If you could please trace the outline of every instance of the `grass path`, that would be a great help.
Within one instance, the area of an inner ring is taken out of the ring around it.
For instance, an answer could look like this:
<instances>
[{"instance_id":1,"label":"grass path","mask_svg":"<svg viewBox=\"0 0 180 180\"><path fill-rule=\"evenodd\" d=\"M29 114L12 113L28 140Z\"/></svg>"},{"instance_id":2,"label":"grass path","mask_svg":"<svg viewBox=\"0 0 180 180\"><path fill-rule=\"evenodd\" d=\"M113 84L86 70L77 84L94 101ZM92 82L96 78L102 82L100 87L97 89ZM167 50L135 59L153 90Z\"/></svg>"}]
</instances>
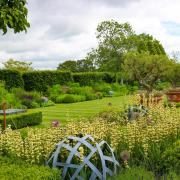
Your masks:
<instances>
[{"instance_id":1,"label":"grass path","mask_svg":"<svg viewBox=\"0 0 180 180\"><path fill-rule=\"evenodd\" d=\"M83 118L87 118L96 114L101 111L107 107L109 102L113 104L111 105L114 107L118 107L123 106L127 99L127 97L123 96L121 96L119 97L105 98L98 100L89 101L76 103L66 104L57 104L54 106L42 108L39 108L40 112L41 110L43 114L43 122L41 126L42 127L44 127L49 126L51 121L54 120L59 120L61 124L65 125L68 121L81 119Z\"/></svg>"}]
</instances>

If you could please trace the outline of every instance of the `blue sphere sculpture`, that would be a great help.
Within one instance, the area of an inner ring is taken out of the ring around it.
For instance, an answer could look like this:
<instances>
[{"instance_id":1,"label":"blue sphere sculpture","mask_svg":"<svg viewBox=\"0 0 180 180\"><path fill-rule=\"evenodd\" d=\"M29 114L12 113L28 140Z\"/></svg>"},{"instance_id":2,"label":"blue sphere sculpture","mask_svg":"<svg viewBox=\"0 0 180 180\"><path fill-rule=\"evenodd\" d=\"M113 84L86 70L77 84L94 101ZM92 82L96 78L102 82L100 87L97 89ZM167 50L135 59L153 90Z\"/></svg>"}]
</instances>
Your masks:
<instances>
[{"instance_id":1,"label":"blue sphere sculpture","mask_svg":"<svg viewBox=\"0 0 180 180\"><path fill-rule=\"evenodd\" d=\"M83 137L78 137L70 136L65 139L57 144L55 151L52 153L49 159L46 164L49 166L58 168L62 168L62 177L65 179L75 180L76 179L83 180L82 172L83 170L88 168L90 172L89 175L89 179L92 180L97 179L104 180L109 176L113 176L115 173L116 175L117 167L119 164L115 158L113 151L106 141L101 141L100 143L96 143L93 138L89 135L87 135ZM92 158L95 156L99 156L99 161L96 163L100 164L101 168L98 169L97 165L93 164ZM61 158L63 157L62 155L65 151L69 152L65 159ZM86 148L86 155L81 152L82 150L83 152L83 146L85 150ZM77 159L82 159L79 161L74 161L75 157ZM75 162L77 163L72 163Z\"/></svg>"}]
</instances>

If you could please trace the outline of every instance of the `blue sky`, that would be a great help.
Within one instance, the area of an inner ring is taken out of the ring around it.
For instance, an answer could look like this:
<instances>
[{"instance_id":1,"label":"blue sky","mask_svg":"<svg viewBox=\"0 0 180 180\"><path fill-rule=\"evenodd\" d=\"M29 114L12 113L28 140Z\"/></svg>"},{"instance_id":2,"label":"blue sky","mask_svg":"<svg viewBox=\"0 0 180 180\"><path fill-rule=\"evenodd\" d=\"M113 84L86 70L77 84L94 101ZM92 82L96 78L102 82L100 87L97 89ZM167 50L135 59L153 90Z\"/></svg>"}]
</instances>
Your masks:
<instances>
[{"instance_id":1,"label":"blue sky","mask_svg":"<svg viewBox=\"0 0 180 180\"><path fill-rule=\"evenodd\" d=\"M162 22L163 27L164 27L169 35L176 36L180 36L180 23L178 23L171 21L166 21Z\"/></svg>"},{"instance_id":2,"label":"blue sky","mask_svg":"<svg viewBox=\"0 0 180 180\"><path fill-rule=\"evenodd\" d=\"M86 53L90 51L90 49L97 46L97 42L95 34L96 28L101 21L114 19L120 23L129 22L137 33L148 33L152 35L163 44L167 53L169 54L173 51L180 51L180 15L179 10L180 4L179 0L167 0L89 0L52 0L28 0L28 6L29 14L28 16L31 26L26 35L25 33L15 34L10 31L4 36L0 34L0 67L2 67L2 63L8 59L13 58L18 60L29 61L33 62L33 66L38 69L55 69L59 63L69 59L80 59L85 57Z\"/></svg>"}]
</instances>

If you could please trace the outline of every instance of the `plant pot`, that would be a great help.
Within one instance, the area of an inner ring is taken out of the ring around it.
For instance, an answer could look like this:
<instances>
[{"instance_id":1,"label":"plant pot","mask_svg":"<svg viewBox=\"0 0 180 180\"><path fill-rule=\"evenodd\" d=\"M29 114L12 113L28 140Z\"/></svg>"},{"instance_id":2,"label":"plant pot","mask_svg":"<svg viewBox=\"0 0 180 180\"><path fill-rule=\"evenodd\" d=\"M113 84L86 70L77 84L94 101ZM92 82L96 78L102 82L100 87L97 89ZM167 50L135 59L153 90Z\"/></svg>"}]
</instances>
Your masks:
<instances>
[{"instance_id":1,"label":"plant pot","mask_svg":"<svg viewBox=\"0 0 180 180\"><path fill-rule=\"evenodd\" d=\"M167 93L166 94L167 96L169 101L172 102L180 102L180 90L171 90Z\"/></svg>"}]
</instances>

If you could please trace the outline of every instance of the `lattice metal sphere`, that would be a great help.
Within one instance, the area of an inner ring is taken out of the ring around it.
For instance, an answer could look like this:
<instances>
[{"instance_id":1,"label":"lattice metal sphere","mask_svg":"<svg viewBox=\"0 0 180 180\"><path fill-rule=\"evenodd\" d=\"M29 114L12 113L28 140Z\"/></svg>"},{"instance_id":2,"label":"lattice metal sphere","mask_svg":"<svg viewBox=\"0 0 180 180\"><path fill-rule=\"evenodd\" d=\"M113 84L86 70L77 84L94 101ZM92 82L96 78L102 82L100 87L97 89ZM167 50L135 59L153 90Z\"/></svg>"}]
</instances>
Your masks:
<instances>
[{"instance_id":1,"label":"lattice metal sphere","mask_svg":"<svg viewBox=\"0 0 180 180\"><path fill-rule=\"evenodd\" d=\"M64 179L68 179L72 180L77 179L81 180L86 179L94 180L96 179L105 180L108 176L112 176L116 174L117 166L119 166L119 164L115 158L113 151L106 141L101 141L100 143L96 143L92 137L93 136L87 135L83 137L78 137L70 136L58 143L54 151L47 162L47 165L51 167L62 168L62 176Z\"/></svg>"}]
</instances>

